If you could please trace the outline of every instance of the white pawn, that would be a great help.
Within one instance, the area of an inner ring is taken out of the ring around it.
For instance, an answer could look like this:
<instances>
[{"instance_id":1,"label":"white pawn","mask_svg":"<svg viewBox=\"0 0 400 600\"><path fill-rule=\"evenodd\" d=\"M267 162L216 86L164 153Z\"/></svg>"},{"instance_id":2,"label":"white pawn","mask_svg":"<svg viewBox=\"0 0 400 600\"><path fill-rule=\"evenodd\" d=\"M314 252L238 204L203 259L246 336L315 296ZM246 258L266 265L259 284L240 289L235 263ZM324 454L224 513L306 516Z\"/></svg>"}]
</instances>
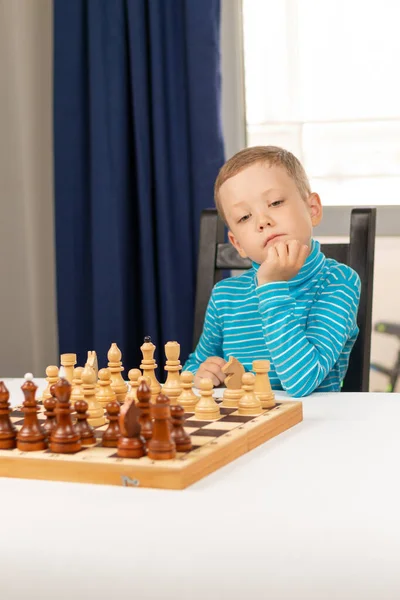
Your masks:
<instances>
[{"instance_id":1,"label":"white pawn","mask_svg":"<svg viewBox=\"0 0 400 600\"><path fill-rule=\"evenodd\" d=\"M70 406L74 408L76 401L84 399L82 385L82 375L84 368L82 367L76 367L73 373L72 388L70 400L71 404Z\"/></svg>"},{"instance_id":2,"label":"white pawn","mask_svg":"<svg viewBox=\"0 0 400 600\"><path fill-rule=\"evenodd\" d=\"M114 391L111 386L111 371L107 368L103 368L98 371L98 386L96 390L96 399L99 404L105 409L108 403L116 400L116 395Z\"/></svg>"},{"instance_id":3,"label":"white pawn","mask_svg":"<svg viewBox=\"0 0 400 600\"><path fill-rule=\"evenodd\" d=\"M196 405L200 398L193 392L193 386L194 378L193 374L189 371L185 371L180 375L181 383L183 390L177 400L178 405L180 405L184 408L185 412L194 412Z\"/></svg>"},{"instance_id":4,"label":"white pawn","mask_svg":"<svg viewBox=\"0 0 400 600\"><path fill-rule=\"evenodd\" d=\"M46 376L47 374L46 380L48 383L46 388L43 393L42 398L42 400L48 399L52 397L51 393L50 392L50 388L53 384L57 383L59 376L59 370L58 366L54 365L51 365L46 368Z\"/></svg>"},{"instance_id":5,"label":"white pawn","mask_svg":"<svg viewBox=\"0 0 400 600\"><path fill-rule=\"evenodd\" d=\"M215 401L213 395L213 384L211 379L207 378L203 378L200 382L199 390L200 394L200 398L197 403L195 409L195 417L200 420L214 420L220 418L220 409L218 405Z\"/></svg>"},{"instance_id":6,"label":"white pawn","mask_svg":"<svg viewBox=\"0 0 400 600\"><path fill-rule=\"evenodd\" d=\"M261 402L257 397L254 392L255 378L255 374L247 372L243 375L242 380L242 387L245 391L244 395L240 398L238 406L239 408L239 415L254 415L261 414L262 412Z\"/></svg>"},{"instance_id":7,"label":"white pawn","mask_svg":"<svg viewBox=\"0 0 400 600\"><path fill-rule=\"evenodd\" d=\"M137 399L137 390L139 386L139 379L142 375L140 369L131 369L128 373L128 377L130 381L130 390L127 395L126 397L126 401L129 400L133 400L135 403Z\"/></svg>"}]
</instances>

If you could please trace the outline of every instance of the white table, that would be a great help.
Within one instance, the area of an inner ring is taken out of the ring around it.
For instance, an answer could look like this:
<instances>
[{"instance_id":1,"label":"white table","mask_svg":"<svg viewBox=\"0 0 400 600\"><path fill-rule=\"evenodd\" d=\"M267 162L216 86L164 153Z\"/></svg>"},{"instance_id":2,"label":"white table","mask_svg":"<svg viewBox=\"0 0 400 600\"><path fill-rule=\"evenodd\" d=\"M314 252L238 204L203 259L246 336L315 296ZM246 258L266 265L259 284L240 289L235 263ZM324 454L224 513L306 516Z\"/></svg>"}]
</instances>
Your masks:
<instances>
[{"instance_id":1,"label":"white table","mask_svg":"<svg viewBox=\"0 0 400 600\"><path fill-rule=\"evenodd\" d=\"M400 598L400 394L318 394L304 399L304 422L181 492L7 479L0 479L0 599L5 600L28 598L41 600L76 599L133 599L209 600L218 599L387 600ZM15 404L21 401L20 380L6 380Z\"/></svg>"}]
</instances>

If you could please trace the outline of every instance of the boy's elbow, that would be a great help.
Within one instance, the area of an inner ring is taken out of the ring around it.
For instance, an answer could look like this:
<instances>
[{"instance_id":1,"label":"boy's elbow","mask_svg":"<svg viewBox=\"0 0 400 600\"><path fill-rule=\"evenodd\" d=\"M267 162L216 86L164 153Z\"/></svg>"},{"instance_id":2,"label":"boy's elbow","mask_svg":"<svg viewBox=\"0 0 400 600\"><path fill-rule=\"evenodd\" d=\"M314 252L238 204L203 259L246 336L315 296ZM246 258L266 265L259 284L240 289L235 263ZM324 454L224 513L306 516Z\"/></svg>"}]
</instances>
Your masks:
<instances>
[{"instance_id":1,"label":"boy's elbow","mask_svg":"<svg viewBox=\"0 0 400 600\"><path fill-rule=\"evenodd\" d=\"M317 379L316 381L314 377L305 382L303 381L299 383L294 382L289 384L282 383L283 388L289 395L293 397L302 398L308 396L314 392L317 388L319 384Z\"/></svg>"}]
</instances>

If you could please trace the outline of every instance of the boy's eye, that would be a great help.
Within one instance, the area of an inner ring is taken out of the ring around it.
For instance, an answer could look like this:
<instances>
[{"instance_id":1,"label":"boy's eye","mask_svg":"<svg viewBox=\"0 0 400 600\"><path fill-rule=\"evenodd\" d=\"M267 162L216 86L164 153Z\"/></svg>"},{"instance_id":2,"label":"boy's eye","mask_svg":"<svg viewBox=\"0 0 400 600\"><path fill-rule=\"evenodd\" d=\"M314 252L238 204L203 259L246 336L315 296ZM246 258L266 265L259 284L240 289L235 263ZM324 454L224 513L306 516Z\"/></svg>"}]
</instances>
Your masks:
<instances>
[{"instance_id":1,"label":"boy's eye","mask_svg":"<svg viewBox=\"0 0 400 600\"><path fill-rule=\"evenodd\" d=\"M245 215L239 219L238 223L240 223L244 222L248 220L248 217L249 219L251 215L250 214L246 214L248 215Z\"/></svg>"},{"instance_id":2,"label":"boy's eye","mask_svg":"<svg viewBox=\"0 0 400 600\"><path fill-rule=\"evenodd\" d=\"M270 206L275 207L280 205L285 201L281 200L277 200L277 201L272 202Z\"/></svg>"}]
</instances>

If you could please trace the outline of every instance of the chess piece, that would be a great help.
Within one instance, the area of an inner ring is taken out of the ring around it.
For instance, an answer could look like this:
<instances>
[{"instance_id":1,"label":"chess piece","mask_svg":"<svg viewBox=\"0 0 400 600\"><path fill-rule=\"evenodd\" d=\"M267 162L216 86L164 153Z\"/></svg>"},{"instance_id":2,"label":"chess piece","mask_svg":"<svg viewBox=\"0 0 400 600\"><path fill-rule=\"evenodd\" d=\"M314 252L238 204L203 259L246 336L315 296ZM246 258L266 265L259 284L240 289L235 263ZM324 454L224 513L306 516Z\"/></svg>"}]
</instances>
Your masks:
<instances>
[{"instance_id":1,"label":"chess piece","mask_svg":"<svg viewBox=\"0 0 400 600\"><path fill-rule=\"evenodd\" d=\"M255 377L253 373L248 372L243 375L242 380L242 386L245 392L239 401L239 415L254 415L261 414L262 412L261 402L254 393Z\"/></svg>"},{"instance_id":2,"label":"chess piece","mask_svg":"<svg viewBox=\"0 0 400 600\"><path fill-rule=\"evenodd\" d=\"M9 400L9 392L3 381L0 381L0 449L12 449L16 447L16 441L17 433L16 429L12 423L10 418L11 410Z\"/></svg>"},{"instance_id":3,"label":"chess piece","mask_svg":"<svg viewBox=\"0 0 400 600\"><path fill-rule=\"evenodd\" d=\"M178 397L179 397L182 391L180 376L179 372L182 368L179 358L180 352L180 346L178 342L174 341L169 341L165 346L166 364L164 368L168 373L166 382L162 387L162 393L169 397L171 405L176 405Z\"/></svg>"},{"instance_id":4,"label":"chess piece","mask_svg":"<svg viewBox=\"0 0 400 600\"><path fill-rule=\"evenodd\" d=\"M128 390L128 386L122 377L121 373L124 369L121 360L122 354L116 343L112 343L107 355L108 359L108 366L111 372L111 386L116 395L116 400L122 404L124 402L126 394Z\"/></svg>"},{"instance_id":5,"label":"chess piece","mask_svg":"<svg viewBox=\"0 0 400 600\"><path fill-rule=\"evenodd\" d=\"M45 410L44 415L45 413L46 419L43 424L43 428L47 434L47 438L50 439L51 434L55 427L57 423L55 410L57 405L57 400L53 397L49 398L46 398L43 403ZM51 390L55 390L55 384L51 385Z\"/></svg>"},{"instance_id":6,"label":"chess piece","mask_svg":"<svg viewBox=\"0 0 400 600\"><path fill-rule=\"evenodd\" d=\"M119 416L121 408L118 402L115 399L106 405L106 409L107 419L109 422L109 426L105 431L102 438L102 447L117 447L119 437L121 437L121 433L119 423Z\"/></svg>"},{"instance_id":7,"label":"chess piece","mask_svg":"<svg viewBox=\"0 0 400 600\"><path fill-rule=\"evenodd\" d=\"M140 349L142 353L143 357L142 361L140 365L140 369L142 369L143 375L149 377L151 382L151 400L153 403L161 391L161 386L156 377L155 371L157 367L157 365L154 359L154 354L156 347L151 341L150 335L144 338L144 342Z\"/></svg>"},{"instance_id":8,"label":"chess piece","mask_svg":"<svg viewBox=\"0 0 400 600\"><path fill-rule=\"evenodd\" d=\"M98 371L98 387L96 391L96 401L100 404L104 410L107 404L116 400L116 394L114 390L111 386L111 372L109 368L104 368Z\"/></svg>"},{"instance_id":9,"label":"chess piece","mask_svg":"<svg viewBox=\"0 0 400 600\"><path fill-rule=\"evenodd\" d=\"M193 374L189 371L182 372L180 377L181 381L182 391L180 395L176 401L183 407L185 412L195 412L195 407L200 397L193 392L193 384L194 378Z\"/></svg>"},{"instance_id":10,"label":"chess piece","mask_svg":"<svg viewBox=\"0 0 400 600\"><path fill-rule=\"evenodd\" d=\"M222 367L222 371L225 373L226 377L224 382L226 386L223 395L222 407L237 408L241 397L243 396L244 392L242 388L242 377L245 372L244 366L234 357L230 357L229 361Z\"/></svg>"},{"instance_id":11,"label":"chess piece","mask_svg":"<svg viewBox=\"0 0 400 600\"><path fill-rule=\"evenodd\" d=\"M160 392L154 404L151 404L150 413L153 423L153 434L147 445L149 458L155 460L164 460L176 458L176 447L171 435L170 419L171 415L169 398Z\"/></svg>"},{"instance_id":12,"label":"chess piece","mask_svg":"<svg viewBox=\"0 0 400 600\"><path fill-rule=\"evenodd\" d=\"M77 354L69 353L67 354L62 354L60 357L60 364L64 367L65 377L69 382L71 385L73 381L74 371L74 367L77 361Z\"/></svg>"},{"instance_id":13,"label":"chess piece","mask_svg":"<svg viewBox=\"0 0 400 600\"><path fill-rule=\"evenodd\" d=\"M82 383L84 399L88 404L88 415L89 413L88 423L93 427L98 427L104 425L105 423L104 411L101 405L96 401L96 378L94 369L89 365L87 363L82 373Z\"/></svg>"},{"instance_id":14,"label":"chess piece","mask_svg":"<svg viewBox=\"0 0 400 600\"><path fill-rule=\"evenodd\" d=\"M173 428L171 435L172 438L175 443L177 452L189 452L192 448L192 443L189 434L185 431L183 426L184 420L184 408L179 405L175 405L170 408L171 412L171 416Z\"/></svg>"},{"instance_id":15,"label":"chess piece","mask_svg":"<svg viewBox=\"0 0 400 600\"><path fill-rule=\"evenodd\" d=\"M38 405L35 396L37 388L33 381L33 376L30 372L25 375L25 382L21 388L24 394L25 398L22 409L24 413L24 422L17 434L17 448L22 451L37 451L47 449L46 433L39 424L37 413L38 413Z\"/></svg>"},{"instance_id":16,"label":"chess piece","mask_svg":"<svg viewBox=\"0 0 400 600\"><path fill-rule=\"evenodd\" d=\"M76 367L73 373L72 388L70 400L72 407L75 408L76 401L84 399L82 385L82 375L84 368L82 367Z\"/></svg>"},{"instance_id":17,"label":"chess piece","mask_svg":"<svg viewBox=\"0 0 400 600\"><path fill-rule=\"evenodd\" d=\"M141 434L143 438L147 441L152 438L152 433L153 429L152 422L150 416L150 411L151 389L148 383L150 380L149 378L141 377L139 381L139 386L137 390L137 405L140 409L140 413L139 422L141 426Z\"/></svg>"},{"instance_id":18,"label":"chess piece","mask_svg":"<svg viewBox=\"0 0 400 600\"><path fill-rule=\"evenodd\" d=\"M262 409L273 408L276 404L275 395L272 389L268 375L270 368L270 362L267 360L254 360L252 364L253 370L256 373L255 378L254 392L261 403Z\"/></svg>"},{"instance_id":19,"label":"chess piece","mask_svg":"<svg viewBox=\"0 0 400 600\"><path fill-rule=\"evenodd\" d=\"M52 453L68 454L78 452L82 447L79 433L76 432L72 421L70 400L71 390L71 384L64 376L64 372L60 368L60 377L58 381L54 386L54 392L57 399L57 405L55 410L57 419L56 426L51 434L49 446Z\"/></svg>"},{"instance_id":20,"label":"chess piece","mask_svg":"<svg viewBox=\"0 0 400 600\"><path fill-rule=\"evenodd\" d=\"M97 355L95 351L88 351L87 357L86 364L89 364L93 369L95 373L96 380L97 382L98 376L98 362Z\"/></svg>"},{"instance_id":21,"label":"chess piece","mask_svg":"<svg viewBox=\"0 0 400 600\"><path fill-rule=\"evenodd\" d=\"M80 436L82 446L87 446L94 445L96 441L94 430L88 422L88 403L84 399L80 400L76 400L75 405L76 416L77 420L75 424L75 429L76 433Z\"/></svg>"},{"instance_id":22,"label":"chess piece","mask_svg":"<svg viewBox=\"0 0 400 600\"><path fill-rule=\"evenodd\" d=\"M139 423L140 409L132 400L130 403L126 403L121 407L119 421L121 435L117 443L117 456L124 458L140 458L145 455L145 440L140 434L141 427Z\"/></svg>"},{"instance_id":23,"label":"chess piece","mask_svg":"<svg viewBox=\"0 0 400 600\"><path fill-rule=\"evenodd\" d=\"M51 385L55 384L58 380L58 375L59 371L58 367L54 365L51 365L46 368L46 376L47 386L44 391L42 395L42 399L44 402L44 399L53 397L52 396L50 390Z\"/></svg>"},{"instance_id":24,"label":"chess piece","mask_svg":"<svg viewBox=\"0 0 400 600\"><path fill-rule=\"evenodd\" d=\"M220 409L218 405L215 401L213 397L213 384L211 379L207 378L203 378L200 382L199 393L200 391L200 398L196 405L195 410L195 417L200 420L214 420L220 418Z\"/></svg>"},{"instance_id":25,"label":"chess piece","mask_svg":"<svg viewBox=\"0 0 400 600\"><path fill-rule=\"evenodd\" d=\"M133 399L136 403L137 395L137 389L139 386L139 379L141 376L141 371L138 369L131 369L128 373L128 377L130 381L130 389L127 395L126 396L126 400L130 400Z\"/></svg>"}]
</instances>

